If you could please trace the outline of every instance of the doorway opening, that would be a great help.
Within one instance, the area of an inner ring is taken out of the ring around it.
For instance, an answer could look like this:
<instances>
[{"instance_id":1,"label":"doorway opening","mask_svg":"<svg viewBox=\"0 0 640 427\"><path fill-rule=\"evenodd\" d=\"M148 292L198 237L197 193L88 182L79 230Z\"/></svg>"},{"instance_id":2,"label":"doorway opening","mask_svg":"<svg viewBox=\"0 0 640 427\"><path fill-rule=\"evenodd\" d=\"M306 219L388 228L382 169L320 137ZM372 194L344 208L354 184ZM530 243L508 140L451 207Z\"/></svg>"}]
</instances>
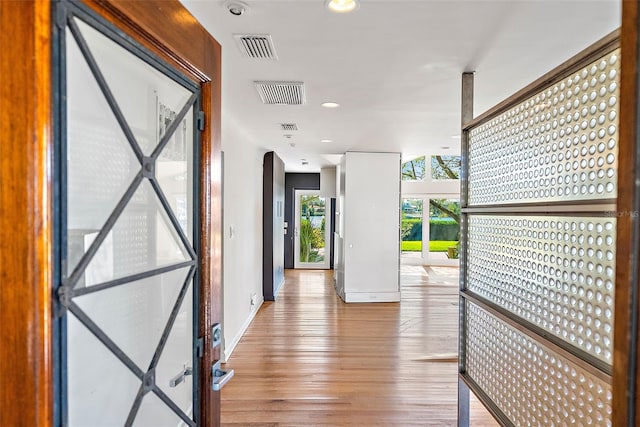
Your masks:
<instances>
[{"instance_id":1,"label":"doorway opening","mask_svg":"<svg viewBox=\"0 0 640 427\"><path fill-rule=\"evenodd\" d=\"M330 234L331 228L330 199L320 195L320 191L307 191L295 190L295 228L294 251L294 269L330 269Z\"/></svg>"}]
</instances>

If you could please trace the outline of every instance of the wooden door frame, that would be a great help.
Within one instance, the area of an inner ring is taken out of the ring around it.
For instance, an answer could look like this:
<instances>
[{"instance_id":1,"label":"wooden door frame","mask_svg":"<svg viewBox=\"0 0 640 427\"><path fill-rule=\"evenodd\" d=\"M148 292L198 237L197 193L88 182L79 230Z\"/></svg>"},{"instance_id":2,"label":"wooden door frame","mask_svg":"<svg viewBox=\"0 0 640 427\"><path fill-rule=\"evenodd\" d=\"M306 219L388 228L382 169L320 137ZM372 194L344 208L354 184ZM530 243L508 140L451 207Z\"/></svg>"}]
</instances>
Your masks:
<instances>
[{"instance_id":1,"label":"wooden door frame","mask_svg":"<svg viewBox=\"0 0 640 427\"><path fill-rule=\"evenodd\" d=\"M11 369L3 369L0 391L0 425L51 425L53 412L52 359L52 292L52 267L51 263L52 243L52 198L51 159L52 153L51 32L50 5L48 1L35 2L0 2L0 26L11 31L0 31L0 72L3 82L0 89L0 279L2 289L0 293L0 365Z\"/></svg>"},{"instance_id":2,"label":"wooden door frame","mask_svg":"<svg viewBox=\"0 0 640 427\"><path fill-rule=\"evenodd\" d=\"M640 410L640 379L638 375L638 369L640 362L640 342L638 335L640 296L638 281L640 274L639 258L640 254L640 227L638 213L638 205L640 201L640 186L636 183L640 176L638 165L638 157L640 153L638 127L640 123L639 86L638 66L640 57L638 1L622 0L620 108L619 125L618 182L617 219L617 244L614 328L614 352L612 386L613 392L612 413L612 426L638 425Z\"/></svg>"},{"instance_id":3,"label":"wooden door frame","mask_svg":"<svg viewBox=\"0 0 640 427\"><path fill-rule=\"evenodd\" d=\"M0 32L0 73L3 77L0 100L0 180L0 325L0 366L4 366L0 402L0 425L49 426L53 424L54 405L53 278L53 235L54 219L52 194L53 144L53 124L52 32L54 23L51 4L48 0L0 2L0 24L11 31ZM221 241L222 202L221 193L221 46L177 0L113 0L82 0L92 10L180 71L189 79L200 84L206 126L201 135L200 168L200 249L201 301L199 335L205 339L205 350L200 377L200 419L203 426L219 426L220 394L212 391L210 366L220 358L220 348L211 349L211 325L221 322L221 274L222 264Z\"/></svg>"}]
</instances>

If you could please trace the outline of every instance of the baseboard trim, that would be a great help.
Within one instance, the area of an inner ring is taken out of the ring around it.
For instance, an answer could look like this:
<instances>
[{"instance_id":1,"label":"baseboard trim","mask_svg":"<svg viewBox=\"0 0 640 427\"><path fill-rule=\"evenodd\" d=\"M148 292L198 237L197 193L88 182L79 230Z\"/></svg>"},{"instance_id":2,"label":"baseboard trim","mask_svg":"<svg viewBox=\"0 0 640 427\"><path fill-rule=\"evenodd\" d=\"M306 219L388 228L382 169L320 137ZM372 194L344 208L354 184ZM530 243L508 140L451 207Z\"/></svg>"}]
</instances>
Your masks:
<instances>
[{"instance_id":1,"label":"baseboard trim","mask_svg":"<svg viewBox=\"0 0 640 427\"><path fill-rule=\"evenodd\" d=\"M256 306L250 313L248 317L244 323L241 329L228 346L226 342L224 343L223 358L222 363L226 363L235 349L238 344L255 317L264 302L264 298L262 296L261 298Z\"/></svg>"},{"instance_id":2,"label":"baseboard trim","mask_svg":"<svg viewBox=\"0 0 640 427\"><path fill-rule=\"evenodd\" d=\"M400 302L400 292L345 292L345 296L344 301L347 303L359 303L382 302Z\"/></svg>"}]
</instances>

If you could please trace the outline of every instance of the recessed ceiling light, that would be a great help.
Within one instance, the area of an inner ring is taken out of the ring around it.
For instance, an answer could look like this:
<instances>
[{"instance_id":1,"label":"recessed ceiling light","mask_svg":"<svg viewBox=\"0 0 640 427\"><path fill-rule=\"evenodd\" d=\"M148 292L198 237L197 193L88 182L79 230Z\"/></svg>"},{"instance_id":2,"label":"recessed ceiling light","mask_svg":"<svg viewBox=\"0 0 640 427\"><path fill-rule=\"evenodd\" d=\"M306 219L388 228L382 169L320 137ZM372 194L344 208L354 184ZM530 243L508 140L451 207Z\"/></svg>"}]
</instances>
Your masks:
<instances>
[{"instance_id":1,"label":"recessed ceiling light","mask_svg":"<svg viewBox=\"0 0 640 427\"><path fill-rule=\"evenodd\" d=\"M322 139L321 142L324 143L330 143L334 141L330 139L329 139Z\"/></svg>"},{"instance_id":2,"label":"recessed ceiling light","mask_svg":"<svg viewBox=\"0 0 640 427\"><path fill-rule=\"evenodd\" d=\"M227 2L225 5L229 12L230 13L235 16L240 16L244 14L248 8L247 5L241 2L237 1L230 1L232 2Z\"/></svg>"},{"instance_id":3,"label":"recessed ceiling light","mask_svg":"<svg viewBox=\"0 0 640 427\"><path fill-rule=\"evenodd\" d=\"M321 104L322 107L329 108L336 108L340 106L340 104L333 102L325 102Z\"/></svg>"},{"instance_id":4,"label":"recessed ceiling light","mask_svg":"<svg viewBox=\"0 0 640 427\"><path fill-rule=\"evenodd\" d=\"M452 135L451 138L454 139L459 139L462 137L459 135Z\"/></svg>"},{"instance_id":5,"label":"recessed ceiling light","mask_svg":"<svg viewBox=\"0 0 640 427\"><path fill-rule=\"evenodd\" d=\"M358 8L358 4L357 0L329 0L325 3L328 9L333 12L340 13L347 13L353 11Z\"/></svg>"},{"instance_id":6,"label":"recessed ceiling light","mask_svg":"<svg viewBox=\"0 0 640 427\"><path fill-rule=\"evenodd\" d=\"M441 146L440 149L447 150L451 148L448 146Z\"/></svg>"}]
</instances>

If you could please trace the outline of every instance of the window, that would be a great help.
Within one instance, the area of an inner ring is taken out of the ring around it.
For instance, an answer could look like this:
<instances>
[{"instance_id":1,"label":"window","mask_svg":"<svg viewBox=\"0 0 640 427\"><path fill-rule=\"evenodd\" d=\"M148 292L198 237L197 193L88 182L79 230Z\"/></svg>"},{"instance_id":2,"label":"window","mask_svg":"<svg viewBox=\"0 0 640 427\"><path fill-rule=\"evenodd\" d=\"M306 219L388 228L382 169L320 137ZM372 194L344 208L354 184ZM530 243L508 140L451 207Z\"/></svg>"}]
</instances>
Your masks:
<instances>
[{"instance_id":1,"label":"window","mask_svg":"<svg viewBox=\"0 0 640 427\"><path fill-rule=\"evenodd\" d=\"M401 251L403 256L422 257L422 253L423 249L422 245L423 241L422 235L423 225L423 199L402 199L401 237Z\"/></svg>"},{"instance_id":2,"label":"window","mask_svg":"<svg viewBox=\"0 0 640 427\"><path fill-rule=\"evenodd\" d=\"M443 199L429 198L427 194L424 198L402 198L401 234L401 250L403 258L423 258L435 261L458 258L458 245L460 230L459 226L460 218L460 204L458 199Z\"/></svg>"},{"instance_id":3,"label":"window","mask_svg":"<svg viewBox=\"0 0 640 427\"><path fill-rule=\"evenodd\" d=\"M431 176L432 180L460 179L461 161L461 157L458 156L435 155L431 157Z\"/></svg>"},{"instance_id":4,"label":"window","mask_svg":"<svg viewBox=\"0 0 640 427\"><path fill-rule=\"evenodd\" d=\"M425 156L422 156L415 159L409 161L402 164L401 175L403 181L420 181L424 180L426 172Z\"/></svg>"},{"instance_id":5,"label":"window","mask_svg":"<svg viewBox=\"0 0 640 427\"><path fill-rule=\"evenodd\" d=\"M458 244L460 233L460 204L459 199L437 199L431 198L429 201L429 240L428 238L430 257L436 257L454 259L458 259Z\"/></svg>"}]
</instances>

